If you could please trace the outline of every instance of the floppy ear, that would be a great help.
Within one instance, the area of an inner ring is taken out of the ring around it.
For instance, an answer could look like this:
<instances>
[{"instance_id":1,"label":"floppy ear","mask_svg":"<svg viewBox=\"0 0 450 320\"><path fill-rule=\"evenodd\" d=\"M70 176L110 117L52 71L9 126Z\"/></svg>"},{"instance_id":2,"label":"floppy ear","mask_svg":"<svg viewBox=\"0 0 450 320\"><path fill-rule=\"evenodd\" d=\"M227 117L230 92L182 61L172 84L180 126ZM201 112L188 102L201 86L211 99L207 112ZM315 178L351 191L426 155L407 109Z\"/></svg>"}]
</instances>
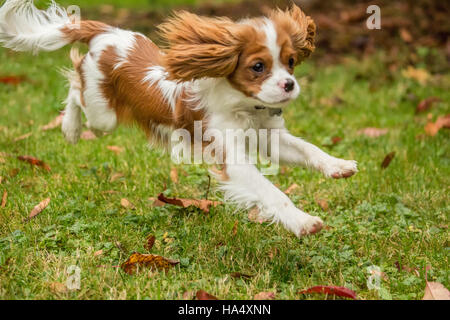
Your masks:
<instances>
[{"instance_id":1,"label":"floppy ear","mask_svg":"<svg viewBox=\"0 0 450 320\"><path fill-rule=\"evenodd\" d=\"M315 49L315 44L314 44L316 33L316 26L311 17L305 15L304 13L297 5L293 4L287 11L277 10L272 14L271 18L287 32L291 35L293 45L298 55L297 60L297 64L308 58Z\"/></svg>"},{"instance_id":2,"label":"floppy ear","mask_svg":"<svg viewBox=\"0 0 450 320\"><path fill-rule=\"evenodd\" d=\"M223 18L212 18L202 17L186 12L178 12L166 22L159 26L159 33L168 45L162 58L162 63L168 72L171 79L186 81L207 77L217 78L222 77L226 77L233 73L237 66L242 42L238 40L239 31L237 25L229 19Z\"/></svg>"}]
</instances>

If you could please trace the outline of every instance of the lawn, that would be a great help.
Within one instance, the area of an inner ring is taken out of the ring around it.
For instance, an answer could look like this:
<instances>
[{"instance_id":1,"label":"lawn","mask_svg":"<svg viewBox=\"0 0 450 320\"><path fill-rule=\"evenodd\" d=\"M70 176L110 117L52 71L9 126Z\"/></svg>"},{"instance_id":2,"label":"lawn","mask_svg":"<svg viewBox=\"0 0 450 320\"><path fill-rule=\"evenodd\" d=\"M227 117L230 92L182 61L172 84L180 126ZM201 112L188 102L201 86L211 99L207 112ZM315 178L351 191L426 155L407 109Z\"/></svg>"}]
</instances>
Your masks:
<instances>
[{"instance_id":1,"label":"lawn","mask_svg":"<svg viewBox=\"0 0 450 320\"><path fill-rule=\"evenodd\" d=\"M202 166L174 166L167 154L149 148L143 134L134 128L121 128L111 135L74 146L66 144L59 129L44 131L39 128L55 118L62 109L67 92L66 82L57 69L70 66L67 48L55 53L46 53L35 56L0 49L0 75L22 75L27 78L17 86L0 83L0 151L12 156L0 156L0 196L7 190L6 206L0 209L0 299L181 299L186 291L204 290L222 299L251 299L260 292L275 292L277 299L334 299L320 295L299 295L298 291L317 285L344 286L356 291L360 299L422 299L428 265L427 279L450 287L448 263L449 236L448 231L450 158L449 131L443 129L434 136L428 136L423 129L429 120L450 113L450 77L448 73L430 76L426 83L421 83L401 72L388 73L385 53L380 51L363 59L348 56L340 64L324 66L316 61L308 62L296 69L304 93L286 111L287 124L293 133L321 146L335 156L358 160L360 171L353 179L339 181L327 180L319 174L302 168L284 168L278 176L270 177L283 191L295 183L299 185L289 196L303 210L323 218L328 228L316 236L298 239L279 226L251 222L246 213L228 205L219 206L207 214L195 209L179 209L173 206L153 207L151 198L164 191L166 195L190 198L203 198L209 192L209 199L220 200L222 194L214 192L215 180L208 191L208 169ZM182 262L166 273L145 270L132 277L118 268L133 252L148 253L144 246L149 235L155 235L156 241L151 253ZM65 284L71 265L81 268L81 289L72 291L61 290L57 284ZM367 285L371 265L381 268L381 290L370 290ZM22 155L29 155L45 161L51 168L51 173L16 159ZM440 98L426 113L414 114L418 102L431 96ZM359 135L358 131L367 127L388 128L387 134L376 138ZM31 210L45 198L51 198L51 204L33 220L26 220ZM421 50L413 68L427 68L428 55L440 54ZM395 150L396 156L386 169L380 168L385 156ZM179 182L175 183L169 178L172 167L178 170ZM109 150L108 146L120 146L125 150L118 154ZM126 208L120 204L125 197L136 209ZM231 277L236 272L253 276L248 279ZM14 141L28 132L29 138ZM135 1L139 6L147 1Z\"/></svg>"}]
</instances>

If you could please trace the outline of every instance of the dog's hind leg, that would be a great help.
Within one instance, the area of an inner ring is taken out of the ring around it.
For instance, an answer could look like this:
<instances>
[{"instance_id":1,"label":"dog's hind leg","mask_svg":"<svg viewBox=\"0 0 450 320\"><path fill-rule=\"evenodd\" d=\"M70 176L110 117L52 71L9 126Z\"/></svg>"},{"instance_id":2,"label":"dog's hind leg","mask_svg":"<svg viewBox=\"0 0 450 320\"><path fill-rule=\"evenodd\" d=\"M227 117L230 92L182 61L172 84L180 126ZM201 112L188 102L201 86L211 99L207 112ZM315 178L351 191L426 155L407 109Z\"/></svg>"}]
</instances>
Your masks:
<instances>
[{"instance_id":1,"label":"dog's hind leg","mask_svg":"<svg viewBox=\"0 0 450 320\"><path fill-rule=\"evenodd\" d=\"M82 130L82 115L80 97L80 91L71 81L70 88L68 97L66 100L66 106L62 123L62 131L67 141L72 144L77 144L80 138Z\"/></svg>"}]
</instances>

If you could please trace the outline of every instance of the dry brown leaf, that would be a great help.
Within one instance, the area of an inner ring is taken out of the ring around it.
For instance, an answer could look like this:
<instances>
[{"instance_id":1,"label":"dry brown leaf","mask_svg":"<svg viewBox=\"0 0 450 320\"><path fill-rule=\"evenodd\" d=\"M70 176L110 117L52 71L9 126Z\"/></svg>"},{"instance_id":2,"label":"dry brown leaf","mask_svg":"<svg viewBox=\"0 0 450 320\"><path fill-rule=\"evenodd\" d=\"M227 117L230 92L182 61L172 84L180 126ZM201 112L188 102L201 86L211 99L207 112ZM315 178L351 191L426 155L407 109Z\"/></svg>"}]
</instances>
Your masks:
<instances>
[{"instance_id":1,"label":"dry brown leaf","mask_svg":"<svg viewBox=\"0 0 450 320\"><path fill-rule=\"evenodd\" d=\"M437 102L441 101L441 99L437 97L430 97L423 100L417 105L416 110L416 114L429 110L435 102Z\"/></svg>"},{"instance_id":2,"label":"dry brown leaf","mask_svg":"<svg viewBox=\"0 0 450 320\"><path fill-rule=\"evenodd\" d=\"M240 221L236 220L233 227L232 231L232 235L235 236L237 235L239 222Z\"/></svg>"},{"instance_id":3,"label":"dry brown leaf","mask_svg":"<svg viewBox=\"0 0 450 320\"><path fill-rule=\"evenodd\" d=\"M83 132L82 133L80 137L83 140L90 141L88 140L93 140L97 139L97 137L92 131L88 130Z\"/></svg>"},{"instance_id":4,"label":"dry brown leaf","mask_svg":"<svg viewBox=\"0 0 450 320\"><path fill-rule=\"evenodd\" d=\"M450 300L450 293L448 289L444 287L441 283L435 282L429 282L427 281L425 290L425 294L422 300Z\"/></svg>"},{"instance_id":5,"label":"dry brown leaf","mask_svg":"<svg viewBox=\"0 0 450 320\"><path fill-rule=\"evenodd\" d=\"M6 206L8 194L9 193L5 190L3 194L1 204L1 208L5 208Z\"/></svg>"},{"instance_id":6,"label":"dry brown leaf","mask_svg":"<svg viewBox=\"0 0 450 320\"><path fill-rule=\"evenodd\" d=\"M107 146L107 149L113 152L117 155L118 155L124 151L124 148L123 147L115 146Z\"/></svg>"},{"instance_id":7,"label":"dry brown leaf","mask_svg":"<svg viewBox=\"0 0 450 320\"><path fill-rule=\"evenodd\" d=\"M328 211L329 208L328 201L324 199L317 199L316 201L318 205L323 209L321 210Z\"/></svg>"},{"instance_id":8,"label":"dry brown leaf","mask_svg":"<svg viewBox=\"0 0 450 320\"><path fill-rule=\"evenodd\" d=\"M146 240L146 244L145 242L144 247L147 251L151 251L151 250L153 247L155 243L156 237L153 235L149 235Z\"/></svg>"},{"instance_id":9,"label":"dry brown leaf","mask_svg":"<svg viewBox=\"0 0 450 320\"><path fill-rule=\"evenodd\" d=\"M273 292L261 292L257 294L256 294L254 298L254 300L274 300L275 298L275 293Z\"/></svg>"},{"instance_id":10,"label":"dry brown leaf","mask_svg":"<svg viewBox=\"0 0 450 320\"><path fill-rule=\"evenodd\" d=\"M122 198L121 201L121 206L127 209L135 210L136 208L128 199L124 198Z\"/></svg>"},{"instance_id":11,"label":"dry brown leaf","mask_svg":"<svg viewBox=\"0 0 450 320\"><path fill-rule=\"evenodd\" d=\"M103 250L99 250L95 252L94 253L94 257L97 257L102 255L103 254Z\"/></svg>"},{"instance_id":12,"label":"dry brown leaf","mask_svg":"<svg viewBox=\"0 0 450 320\"><path fill-rule=\"evenodd\" d=\"M258 207L255 207L251 209L248 214L248 219L253 222L262 224L263 223L268 221L261 217L260 216L260 211Z\"/></svg>"},{"instance_id":13,"label":"dry brown leaf","mask_svg":"<svg viewBox=\"0 0 450 320\"><path fill-rule=\"evenodd\" d=\"M126 273L131 275L136 273L140 268L147 268L153 271L167 271L171 268L179 264L179 261L168 259L161 256L154 255L150 254L133 253L126 262L122 263L121 267Z\"/></svg>"},{"instance_id":14,"label":"dry brown leaf","mask_svg":"<svg viewBox=\"0 0 450 320\"><path fill-rule=\"evenodd\" d=\"M425 127L425 131L427 135L432 137L436 136L439 131L443 128L450 128L450 115L445 115L447 116L442 116L437 119L436 122L428 122L426 126Z\"/></svg>"},{"instance_id":15,"label":"dry brown leaf","mask_svg":"<svg viewBox=\"0 0 450 320\"><path fill-rule=\"evenodd\" d=\"M299 188L299 185L298 185L294 183L295 184L292 184L287 190L286 188L285 194L289 195L290 194Z\"/></svg>"},{"instance_id":16,"label":"dry brown leaf","mask_svg":"<svg viewBox=\"0 0 450 320\"><path fill-rule=\"evenodd\" d=\"M54 293L60 294L65 293L67 293L68 290L66 285L62 283L57 282L53 282L49 284L50 290Z\"/></svg>"},{"instance_id":17,"label":"dry brown leaf","mask_svg":"<svg viewBox=\"0 0 450 320\"><path fill-rule=\"evenodd\" d=\"M222 204L222 202L217 201L213 201L202 199L204 200L173 198L166 198L162 193L158 196L158 200L159 200L164 203L186 208L193 206L198 208L205 212L205 213L209 213L210 209L210 207L216 207Z\"/></svg>"},{"instance_id":18,"label":"dry brown leaf","mask_svg":"<svg viewBox=\"0 0 450 320\"><path fill-rule=\"evenodd\" d=\"M32 133L29 133L25 134L14 139L14 142L18 142L26 139L30 137L31 135L32 137Z\"/></svg>"},{"instance_id":19,"label":"dry brown leaf","mask_svg":"<svg viewBox=\"0 0 450 320\"><path fill-rule=\"evenodd\" d=\"M46 125L42 126L41 129L42 131L46 131L50 130L55 129L61 126L64 115L62 114L56 117L56 118Z\"/></svg>"},{"instance_id":20,"label":"dry brown leaf","mask_svg":"<svg viewBox=\"0 0 450 320\"><path fill-rule=\"evenodd\" d=\"M410 32L405 28L401 28L400 31L399 29L400 35L403 41L407 43L411 43L413 40L413 38Z\"/></svg>"},{"instance_id":21,"label":"dry brown leaf","mask_svg":"<svg viewBox=\"0 0 450 320\"><path fill-rule=\"evenodd\" d=\"M173 167L170 172L170 178L173 183L177 184L179 180L178 173L177 169L174 167Z\"/></svg>"},{"instance_id":22,"label":"dry brown leaf","mask_svg":"<svg viewBox=\"0 0 450 320\"><path fill-rule=\"evenodd\" d=\"M48 198L44 200L36 206L34 208L29 215L28 220L32 219L35 217L47 208L50 203L51 199L49 198Z\"/></svg>"},{"instance_id":23,"label":"dry brown leaf","mask_svg":"<svg viewBox=\"0 0 450 320\"><path fill-rule=\"evenodd\" d=\"M203 290L200 290L196 292L196 296L197 300L219 300L218 298L210 294Z\"/></svg>"},{"instance_id":24,"label":"dry brown leaf","mask_svg":"<svg viewBox=\"0 0 450 320\"><path fill-rule=\"evenodd\" d=\"M112 175L110 179L111 184L112 183L116 181L125 176L123 173L116 173L112 174Z\"/></svg>"},{"instance_id":25,"label":"dry brown leaf","mask_svg":"<svg viewBox=\"0 0 450 320\"><path fill-rule=\"evenodd\" d=\"M31 165L40 167L49 172L51 171L51 168L43 161L33 157L29 156L20 156L16 158L18 159L18 160L26 162L30 164Z\"/></svg>"},{"instance_id":26,"label":"dry brown leaf","mask_svg":"<svg viewBox=\"0 0 450 320\"><path fill-rule=\"evenodd\" d=\"M359 130L358 133L360 135L364 135L368 137L375 138L385 135L390 131L387 129L379 128L369 127Z\"/></svg>"},{"instance_id":27,"label":"dry brown leaf","mask_svg":"<svg viewBox=\"0 0 450 320\"><path fill-rule=\"evenodd\" d=\"M381 165L381 168L384 169L388 168L393 159L395 158L396 153L395 151L390 153L384 158L384 159Z\"/></svg>"},{"instance_id":28,"label":"dry brown leaf","mask_svg":"<svg viewBox=\"0 0 450 320\"><path fill-rule=\"evenodd\" d=\"M163 202L156 198L152 197L148 199L152 202L152 206L155 207L162 207L166 205L167 204Z\"/></svg>"},{"instance_id":29,"label":"dry brown leaf","mask_svg":"<svg viewBox=\"0 0 450 320\"><path fill-rule=\"evenodd\" d=\"M431 76L425 69L417 69L411 66L410 65L407 69L402 71L402 74L405 78L414 80L421 84L421 85L425 85L427 83Z\"/></svg>"}]
</instances>

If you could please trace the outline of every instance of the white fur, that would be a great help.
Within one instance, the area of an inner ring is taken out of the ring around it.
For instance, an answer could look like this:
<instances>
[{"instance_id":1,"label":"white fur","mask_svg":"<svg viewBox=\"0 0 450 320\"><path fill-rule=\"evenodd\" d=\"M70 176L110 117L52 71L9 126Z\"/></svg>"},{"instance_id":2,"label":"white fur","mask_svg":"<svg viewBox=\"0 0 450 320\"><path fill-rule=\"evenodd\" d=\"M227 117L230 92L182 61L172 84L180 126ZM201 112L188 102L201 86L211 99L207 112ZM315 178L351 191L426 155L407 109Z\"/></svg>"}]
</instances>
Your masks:
<instances>
[{"instance_id":1,"label":"white fur","mask_svg":"<svg viewBox=\"0 0 450 320\"><path fill-rule=\"evenodd\" d=\"M71 23L70 19L66 11L62 9L53 2L47 11L38 10L33 4L33 0L7 0L0 9L0 42L3 46L18 51L31 51L34 53L41 51L53 51L63 47L70 42L59 29Z\"/></svg>"}]
</instances>

